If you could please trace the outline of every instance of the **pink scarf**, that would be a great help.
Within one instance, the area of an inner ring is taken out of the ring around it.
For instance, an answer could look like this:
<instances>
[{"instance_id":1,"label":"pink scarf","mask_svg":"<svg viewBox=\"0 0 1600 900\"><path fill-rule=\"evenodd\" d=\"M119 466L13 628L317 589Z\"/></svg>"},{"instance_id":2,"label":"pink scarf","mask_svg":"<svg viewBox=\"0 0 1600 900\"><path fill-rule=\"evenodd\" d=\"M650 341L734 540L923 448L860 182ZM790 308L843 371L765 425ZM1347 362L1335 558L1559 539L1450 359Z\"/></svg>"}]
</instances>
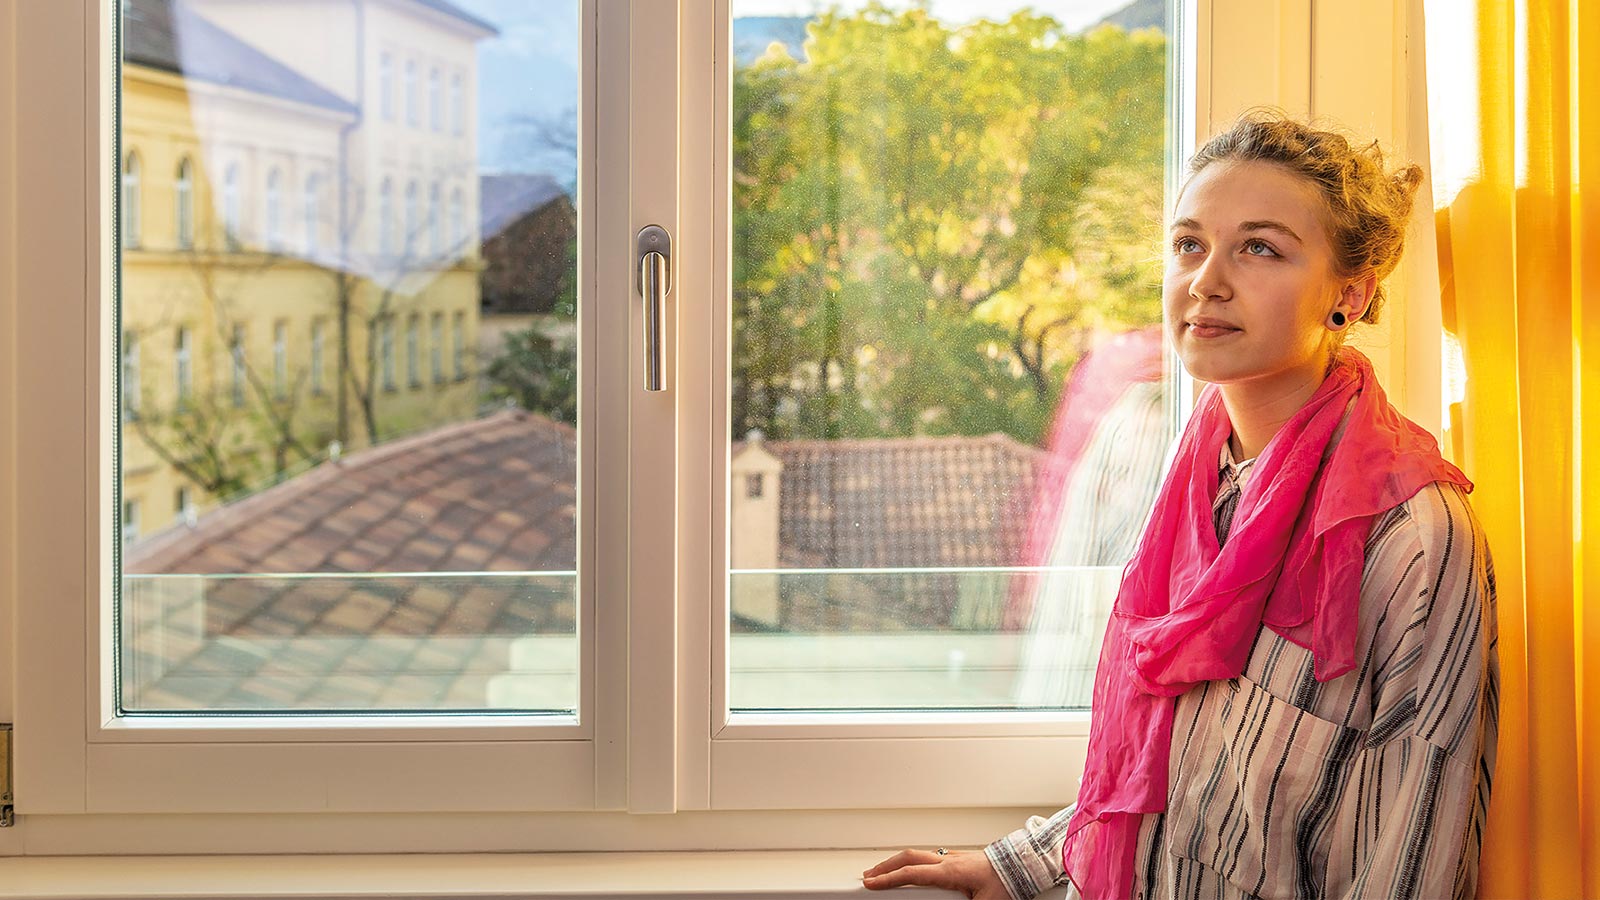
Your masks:
<instances>
[{"instance_id":1,"label":"pink scarf","mask_svg":"<svg viewBox=\"0 0 1600 900\"><path fill-rule=\"evenodd\" d=\"M1277 433L1259 456L1239 498L1227 545L1220 548L1212 519L1212 503L1219 486L1218 459L1232 428L1217 387L1204 389L1117 595L1096 674L1086 769L1062 854L1069 879L1088 900L1130 897L1141 816L1166 809L1174 700L1199 682L1239 676L1262 625L1313 653L1315 677L1323 682L1353 669L1364 546L1376 518L1436 480L1473 488L1463 472L1441 458L1433 437L1390 406L1365 355L1342 347L1331 372L1306 404ZM1336 444L1331 441L1353 400L1346 427Z\"/></svg>"}]
</instances>

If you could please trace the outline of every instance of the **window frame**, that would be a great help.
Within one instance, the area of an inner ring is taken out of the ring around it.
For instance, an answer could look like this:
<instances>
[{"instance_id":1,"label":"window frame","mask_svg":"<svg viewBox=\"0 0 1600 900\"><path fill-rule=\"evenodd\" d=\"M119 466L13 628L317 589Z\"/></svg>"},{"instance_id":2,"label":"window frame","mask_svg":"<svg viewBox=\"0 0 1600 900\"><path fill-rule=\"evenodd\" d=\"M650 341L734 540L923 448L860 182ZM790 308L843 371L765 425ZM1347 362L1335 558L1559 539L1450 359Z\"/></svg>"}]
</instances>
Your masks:
<instances>
[{"instance_id":1,"label":"window frame","mask_svg":"<svg viewBox=\"0 0 1600 900\"><path fill-rule=\"evenodd\" d=\"M52 442L0 442L0 551L17 562L14 587L0 585L0 611L16 619L17 666L0 670L0 699L16 722L18 827L0 835L0 852L157 852L444 849L556 849L565 846L819 846L839 839L861 847L922 833L914 823L937 822L973 842L1000 833L993 824L1070 798L1083 744L1081 723L987 716L977 721L716 724L719 656L714 654L717 508L727 484L710 392L683 392L649 410L637 388L638 304L597 304L579 314L582 353L627 359L627 367L596 370L579 400L593 419L585 460L596 476L580 487L595 514L580 540L583 610L597 625L586 639L583 704L592 717L565 730L388 718L380 727L358 718L213 727L118 722L106 704L110 667L102 665L111 567L110 417L117 337L107 298L113 287L113 178L111 2L70 0L57 4L23 4L8 12L29 37L6 64L53 77L0 80L0 133L28 133L30 141L0 141L0 175L19 184L14 209L0 211L0 257L16 271L14 292L1 295L0 336L13 335L16 364L0 373L0 435L52 434ZM666 90L674 103L634 103L629 122L579 117L590 155L579 161L588 219L581 229L580 279L593 296L631 296L631 251L619 241L596 241L597 220L637 227L654 220L673 228L680 259L714 261L680 268L675 297L721 297L704 309L673 303L676 382L717 385L711 361L726 351L724 270L713 263L726 239L724 192L715 184L728 163L715 59L726 59L728 0L686 0L682 16L670 5L591 0L582 25L586 50L627 65L583 71L584 94L612 104ZM1266 18L1247 0L1186 0L1186 119L1186 142L1243 108L1265 102L1310 107L1389 138L1406 117L1392 105L1372 111L1372 86L1406 66L1405 15L1375 0L1336 14L1301 0ZM1387 360L1397 404L1426 426L1438 420L1437 365L1426 362L1428 314L1396 315L1403 340ZM716 161L677 190L629 195L597 187L597 172L670 173L680 158ZM1390 54L1355 80L1328 35L1374 41L1372 22L1390 23ZM629 541L628 510L663 499L651 531L634 522L630 564L597 572L593 556L598 539ZM596 593L616 594L658 576L681 600L628 611L595 608ZM660 424L676 413L684 424L669 448L626 447L592 438ZM947 775L970 767L975 754L995 776L977 788ZM326 825L331 812L362 813L371 829ZM678 135L669 154L628 137L632 134ZM141 814L139 834L106 831L120 814ZM628 496L619 485L655 476L657 494ZM504 772L561 771L565 778L506 781ZM628 817L627 813L709 811L701 817ZM837 777L841 771L889 773L870 783ZM667 52L673 78L645 77ZM681 119L671 119L679 82L687 86ZM20 296L62 296L61 304L21 304ZM458 375L464 351L460 326L453 328ZM646 648L620 666L630 642ZM630 43L629 28L653 39Z\"/></svg>"}]
</instances>

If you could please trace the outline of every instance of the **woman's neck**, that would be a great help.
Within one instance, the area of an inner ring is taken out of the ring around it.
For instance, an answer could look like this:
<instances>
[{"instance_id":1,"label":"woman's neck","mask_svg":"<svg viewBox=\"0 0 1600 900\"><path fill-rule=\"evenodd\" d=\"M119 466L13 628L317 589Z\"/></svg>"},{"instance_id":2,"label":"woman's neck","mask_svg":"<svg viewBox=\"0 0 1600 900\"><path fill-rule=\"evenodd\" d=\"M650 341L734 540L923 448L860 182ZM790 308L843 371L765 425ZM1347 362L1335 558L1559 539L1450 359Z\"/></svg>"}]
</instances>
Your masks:
<instances>
[{"instance_id":1,"label":"woman's neck","mask_svg":"<svg viewBox=\"0 0 1600 900\"><path fill-rule=\"evenodd\" d=\"M1326 377L1324 366L1306 371L1287 373L1282 377L1266 382L1251 381L1220 385L1219 389L1232 426L1230 448L1236 461L1255 459L1278 432L1311 398Z\"/></svg>"}]
</instances>

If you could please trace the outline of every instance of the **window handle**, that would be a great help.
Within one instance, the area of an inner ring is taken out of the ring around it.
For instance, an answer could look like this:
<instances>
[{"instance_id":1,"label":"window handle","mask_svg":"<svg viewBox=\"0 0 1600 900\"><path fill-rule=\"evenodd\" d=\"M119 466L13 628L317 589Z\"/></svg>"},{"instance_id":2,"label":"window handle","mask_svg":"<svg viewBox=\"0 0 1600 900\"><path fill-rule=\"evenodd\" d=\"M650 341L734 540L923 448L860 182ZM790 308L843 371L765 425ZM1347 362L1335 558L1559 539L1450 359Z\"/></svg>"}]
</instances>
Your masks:
<instances>
[{"instance_id":1,"label":"window handle","mask_svg":"<svg viewBox=\"0 0 1600 900\"><path fill-rule=\"evenodd\" d=\"M665 323L665 299L671 288L670 264L671 260L671 239L669 233L659 225L649 225L642 229L637 236L637 251L639 263L639 289L644 303L643 314L645 360L645 389L652 392L665 390L662 339Z\"/></svg>"}]
</instances>

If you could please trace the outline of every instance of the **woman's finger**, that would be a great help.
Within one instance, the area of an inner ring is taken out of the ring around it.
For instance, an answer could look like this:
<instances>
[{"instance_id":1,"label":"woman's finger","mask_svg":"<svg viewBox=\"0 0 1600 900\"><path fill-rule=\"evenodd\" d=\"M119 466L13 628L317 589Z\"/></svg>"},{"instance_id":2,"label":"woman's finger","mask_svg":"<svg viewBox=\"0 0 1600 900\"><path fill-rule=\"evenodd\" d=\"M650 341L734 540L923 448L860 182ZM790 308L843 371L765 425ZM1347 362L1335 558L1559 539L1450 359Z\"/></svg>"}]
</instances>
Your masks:
<instances>
[{"instance_id":1,"label":"woman's finger","mask_svg":"<svg viewBox=\"0 0 1600 900\"><path fill-rule=\"evenodd\" d=\"M905 865L882 874L864 879L864 885L870 889L886 889L912 885L959 889L950 875L944 871L944 867L936 863ZM929 852L927 856L935 856Z\"/></svg>"},{"instance_id":2,"label":"woman's finger","mask_svg":"<svg viewBox=\"0 0 1600 900\"><path fill-rule=\"evenodd\" d=\"M896 870L908 865L921 864L936 862L942 857L930 851L907 849L899 852L877 864L863 873L863 877L870 877Z\"/></svg>"}]
</instances>

